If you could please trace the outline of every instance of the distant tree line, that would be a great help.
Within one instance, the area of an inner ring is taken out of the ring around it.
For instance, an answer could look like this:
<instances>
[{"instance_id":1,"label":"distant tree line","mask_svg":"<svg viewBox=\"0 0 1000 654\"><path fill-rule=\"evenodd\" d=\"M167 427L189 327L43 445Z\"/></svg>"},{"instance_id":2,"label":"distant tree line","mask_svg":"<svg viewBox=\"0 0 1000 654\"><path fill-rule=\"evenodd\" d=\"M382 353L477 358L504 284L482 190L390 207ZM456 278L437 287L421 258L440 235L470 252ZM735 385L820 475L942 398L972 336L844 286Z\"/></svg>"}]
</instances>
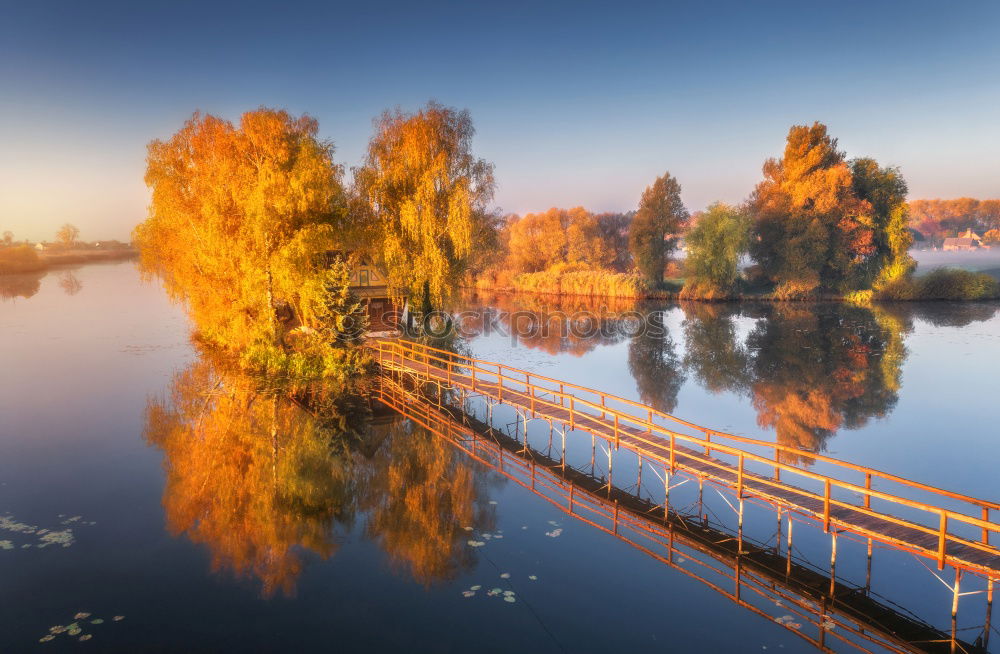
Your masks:
<instances>
[{"instance_id":1,"label":"distant tree line","mask_svg":"<svg viewBox=\"0 0 1000 654\"><path fill-rule=\"evenodd\" d=\"M944 238L957 236L970 229L983 237L985 242L1000 243L1000 199L979 200L965 197L955 199L922 199L909 202L910 226L914 229L931 245L939 246Z\"/></svg>"}]
</instances>

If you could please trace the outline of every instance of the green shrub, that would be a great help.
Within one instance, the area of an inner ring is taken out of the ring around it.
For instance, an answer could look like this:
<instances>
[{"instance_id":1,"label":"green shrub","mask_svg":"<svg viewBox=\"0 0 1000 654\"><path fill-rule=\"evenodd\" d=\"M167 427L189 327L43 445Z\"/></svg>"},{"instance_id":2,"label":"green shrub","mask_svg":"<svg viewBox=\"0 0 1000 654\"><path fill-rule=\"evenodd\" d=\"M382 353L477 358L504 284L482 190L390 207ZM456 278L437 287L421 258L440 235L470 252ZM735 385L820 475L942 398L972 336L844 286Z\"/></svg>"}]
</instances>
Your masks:
<instances>
[{"instance_id":1,"label":"green shrub","mask_svg":"<svg viewBox=\"0 0 1000 654\"><path fill-rule=\"evenodd\" d=\"M940 268L914 281L915 287L915 298L923 300L980 300L1000 298L1000 283L988 274L959 269L947 268Z\"/></svg>"}]
</instances>

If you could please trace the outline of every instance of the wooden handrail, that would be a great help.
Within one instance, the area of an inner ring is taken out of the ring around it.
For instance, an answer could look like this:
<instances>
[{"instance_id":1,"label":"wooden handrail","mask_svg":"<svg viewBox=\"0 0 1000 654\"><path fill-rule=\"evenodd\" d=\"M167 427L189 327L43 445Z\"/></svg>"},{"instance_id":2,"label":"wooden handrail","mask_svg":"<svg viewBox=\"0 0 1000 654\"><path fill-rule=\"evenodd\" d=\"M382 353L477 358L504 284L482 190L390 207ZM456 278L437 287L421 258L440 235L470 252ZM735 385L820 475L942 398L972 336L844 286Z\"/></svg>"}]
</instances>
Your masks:
<instances>
[{"instance_id":1,"label":"wooden handrail","mask_svg":"<svg viewBox=\"0 0 1000 654\"><path fill-rule=\"evenodd\" d=\"M824 527L828 529L831 521L838 522L830 507L843 507L937 536L939 540L939 565L943 565L947 541L957 542L982 551L997 553L989 543L989 533L1000 533L1000 525L989 519L989 509L1000 509L1000 504L960 494L910 480L865 466L850 463L804 450L712 430L674 417L633 401L600 391L511 367L505 364L467 357L437 348L404 341L380 341L373 343L384 365L387 353L390 358L398 356L402 368L406 360L444 369L450 383L454 378L454 368L469 369L473 390L480 392L495 390L498 399L522 399L535 411L539 405L568 412L568 421L571 429L588 424L591 432L617 444L622 422L650 435L628 431L628 435L640 444L666 451L671 469L675 467L675 443L678 438L705 448L705 459L686 451L685 456L733 475L733 468L710 457L713 452L733 456L740 462L737 485L741 493L745 478L776 488L791 488L779 481L781 470L824 484L824 493L819 495L795 486L796 493L822 502ZM873 477L970 504L982 510L981 518L872 488ZM829 475L813 472L779 461L780 452L826 462L839 468L866 474L864 487ZM940 524L938 529L871 510L871 498L931 513L939 518ZM979 528L982 532L982 542L967 539L948 532L949 521ZM703 434L701 438L672 430L653 422L653 414L695 429ZM744 461L765 464L775 472L775 480L744 471ZM847 503L831 497L833 487L861 495L864 504ZM717 440L719 438L741 444L773 450L773 459ZM646 416L640 417L608 404L609 400L642 409ZM599 403L566 391L567 387L599 397ZM614 417L614 432L605 433L609 426L604 417ZM538 380L560 385L558 390L538 384ZM580 408L593 409L593 415Z\"/></svg>"}]
</instances>

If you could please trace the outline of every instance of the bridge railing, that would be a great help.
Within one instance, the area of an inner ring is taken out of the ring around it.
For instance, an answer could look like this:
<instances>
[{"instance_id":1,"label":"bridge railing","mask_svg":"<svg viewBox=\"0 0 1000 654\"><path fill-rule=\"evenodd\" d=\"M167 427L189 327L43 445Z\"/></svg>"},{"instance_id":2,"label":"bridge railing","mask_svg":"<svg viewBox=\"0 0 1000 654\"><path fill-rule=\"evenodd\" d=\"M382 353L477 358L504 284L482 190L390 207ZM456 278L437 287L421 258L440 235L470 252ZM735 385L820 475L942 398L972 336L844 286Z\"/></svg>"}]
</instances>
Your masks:
<instances>
[{"instance_id":1,"label":"bridge railing","mask_svg":"<svg viewBox=\"0 0 1000 654\"><path fill-rule=\"evenodd\" d=\"M717 470L716 479L731 487L742 497L748 480L777 490L790 488L781 478L783 472L817 484L822 489L814 492L795 485L795 493L821 503L823 524L828 531L832 523L855 529L860 525L843 523L833 512L840 507L936 537L936 548L920 547L919 554L934 553L940 569L949 561L948 545L955 542L994 556L1000 553L991 543L991 534L1000 534L1000 524L991 520L990 512L1000 510L1000 504L935 487L875 469L785 445L727 433L697 425L627 398L495 362L469 357L446 350L402 340L379 340L369 343L383 365L398 365L450 385L493 396L499 401L515 401L533 413L557 417L572 428L584 428L617 447L626 432L631 442L637 441L649 448L647 452L673 471L682 466L676 462L679 454ZM873 499L909 510L923 519L919 521L902 518L872 507ZM924 501L873 486L877 481L890 482L925 495L931 501ZM788 462L802 460L822 462L829 474L807 470ZM883 533L878 536L909 550L915 544ZM719 455L729 456L731 463L720 462ZM845 478L849 474L858 475L858 483ZM419 366L436 369L435 375ZM676 426L672 429L656 420ZM704 451L703 457L691 451ZM970 536L978 530L978 538Z\"/></svg>"}]
</instances>

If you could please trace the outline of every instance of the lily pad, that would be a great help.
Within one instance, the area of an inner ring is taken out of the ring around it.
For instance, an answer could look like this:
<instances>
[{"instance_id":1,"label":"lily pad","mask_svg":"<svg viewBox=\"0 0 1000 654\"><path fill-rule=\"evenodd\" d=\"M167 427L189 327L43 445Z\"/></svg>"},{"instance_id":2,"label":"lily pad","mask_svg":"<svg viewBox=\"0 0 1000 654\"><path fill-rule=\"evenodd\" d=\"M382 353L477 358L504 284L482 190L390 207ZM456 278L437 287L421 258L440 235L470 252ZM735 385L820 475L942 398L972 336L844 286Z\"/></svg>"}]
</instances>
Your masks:
<instances>
[{"instance_id":1,"label":"lily pad","mask_svg":"<svg viewBox=\"0 0 1000 654\"><path fill-rule=\"evenodd\" d=\"M516 601L516 598L513 596L506 596L502 599L506 602L512 603Z\"/></svg>"},{"instance_id":2,"label":"lily pad","mask_svg":"<svg viewBox=\"0 0 1000 654\"><path fill-rule=\"evenodd\" d=\"M75 615L74 616L74 620L77 620L84 619L88 618L91 614L90 612L79 612Z\"/></svg>"},{"instance_id":3,"label":"lily pad","mask_svg":"<svg viewBox=\"0 0 1000 654\"><path fill-rule=\"evenodd\" d=\"M91 624L93 624L98 625L103 623L105 621L104 620L100 618L97 618L93 620L92 619Z\"/></svg>"},{"instance_id":4,"label":"lily pad","mask_svg":"<svg viewBox=\"0 0 1000 654\"><path fill-rule=\"evenodd\" d=\"M511 577L510 573L505 573L507 572L500 574L500 578L507 579Z\"/></svg>"},{"instance_id":5,"label":"lily pad","mask_svg":"<svg viewBox=\"0 0 1000 654\"><path fill-rule=\"evenodd\" d=\"M470 590L475 591L477 591L481 589L481 585L475 585L470 587Z\"/></svg>"},{"instance_id":6,"label":"lily pad","mask_svg":"<svg viewBox=\"0 0 1000 654\"><path fill-rule=\"evenodd\" d=\"M538 579L539 578L535 575L530 575L529 574L528 579L534 581Z\"/></svg>"},{"instance_id":7,"label":"lily pad","mask_svg":"<svg viewBox=\"0 0 1000 654\"><path fill-rule=\"evenodd\" d=\"M125 616L121 615L117 615L112 618L114 622L117 622L123 620Z\"/></svg>"},{"instance_id":8,"label":"lily pad","mask_svg":"<svg viewBox=\"0 0 1000 654\"><path fill-rule=\"evenodd\" d=\"M80 636L79 640L82 641L86 641L92 638L92 635L88 634L83 634L85 635Z\"/></svg>"}]
</instances>

